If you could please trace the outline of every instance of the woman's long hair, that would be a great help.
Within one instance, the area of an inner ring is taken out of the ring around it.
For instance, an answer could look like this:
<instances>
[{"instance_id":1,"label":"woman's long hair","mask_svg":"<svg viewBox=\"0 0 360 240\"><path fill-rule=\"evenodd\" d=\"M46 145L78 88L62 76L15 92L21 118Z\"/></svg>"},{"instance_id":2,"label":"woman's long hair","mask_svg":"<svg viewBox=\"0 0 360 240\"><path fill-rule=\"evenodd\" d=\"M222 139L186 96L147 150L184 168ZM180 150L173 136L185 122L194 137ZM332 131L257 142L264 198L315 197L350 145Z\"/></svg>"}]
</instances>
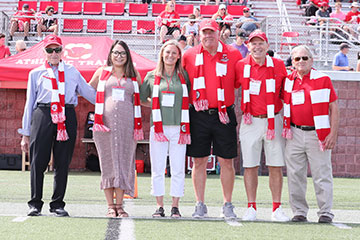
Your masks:
<instances>
[{"instance_id":1,"label":"woman's long hair","mask_svg":"<svg viewBox=\"0 0 360 240\"><path fill-rule=\"evenodd\" d=\"M175 11L175 2L172 2L171 0L167 2L165 7L165 11L169 12L170 10L170 5L173 4L174 6L174 7L173 11Z\"/></svg>"},{"instance_id":2,"label":"woman's long hair","mask_svg":"<svg viewBox=\"0 0 360 240\"><path fill-rule=\"evenodd\" d=\"M181 73L184 77L184 70L182 66L182 52L180 47L177 41L175 40L170 40L166 42L162 45L162 46L159 53L159 57L155 71L155 75L162 76L166 75L165 74L165 64L163 60L164 50L167 46L172 45L176 47L178 49L180 57L175 64L175 68L174 70L177 74Z\"/></svg>"},{"instance_id":3,"label":"woman's long hair","mask_svg":"<svg viewBox=\"0 0 360 240\"><path fill-rule=\"evenodd\" d=\"M109 52L107 60L107 66L113 66L112 60L111 59L111 55L114 48L117 44L122 46L124 49L126 53L127 59L124 65L124 75L129 78L136 77L136 71L134 67L132 59L129 48L125 42L120 40L116 40L112 45Z\"/></svg>"}]
</instances>

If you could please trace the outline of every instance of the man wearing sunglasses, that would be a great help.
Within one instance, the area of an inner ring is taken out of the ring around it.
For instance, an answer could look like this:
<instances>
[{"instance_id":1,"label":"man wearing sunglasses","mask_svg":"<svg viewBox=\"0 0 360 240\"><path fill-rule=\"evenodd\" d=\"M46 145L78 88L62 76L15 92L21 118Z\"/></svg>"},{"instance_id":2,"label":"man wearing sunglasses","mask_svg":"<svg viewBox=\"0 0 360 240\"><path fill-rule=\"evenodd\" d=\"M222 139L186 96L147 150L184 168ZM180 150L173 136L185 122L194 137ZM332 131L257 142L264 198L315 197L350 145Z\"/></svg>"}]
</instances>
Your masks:
<instances>
[{"instance_id":1,"label":"man wearing sunglasses","mask_svg":"<svg viewBox=\"0 0 360 240\"><path fill-rule=\"evenodd\" d=\"M244 180L248 203L248 208L242 219L245 221L255 221L257 212L256 203L256 198L258 182L258 170L260 163L262 148L264 148L266 163L269 170L269 184L272 195L273 205L272 220L283 222L291 220L285 214L281 207L282 177L282 167L285 165L283 153L285 140L281 137L282 125L280 113L283 105L280 96L282 86L287 74L284 63L279 59L268 56L267 53L269 46L268 40L265 33L258 30L256 30L249 35L248 49L250 53L246 58L239 61L236 66L239 78L237 84L241 85L242 93L241 108L243 112L239 135L241 144L244 172Z\"/></svg>"},{"instance_id":2,"label":"man wearing sunglasses","mask_svg":"<svg viewBox=\"0 0 360 240\"><path fill-rule=\"evenodd\" d=\"M51 152L53 156L54 172L54 189L50 204L50 212L58 216L68 216L68 212L64 208L65 205L64 198L67 182L68 170L72 157L76 138L77 124L76 116L74 107L78 104L78 95L81 95L93 104L95 103L95 91L72 65L66 65L62 59L62 42L60 38L55 35L49 35L43 41L45 60L44 64L32 70L29 74L27 90L27 95L22 124L22 129L17 130L22 135L21 147L22 151L26 152L30 151L31 167L31 200L27 203L30 208L28 216L40 216L43 203L42 198L44 174L50 160Z\"/></svg>"},{"instance_id":3,"label":"man wearing sunglasses","mask_svg":"<svg viewBox=\"0 0 360 240\"><path fill-rule=\"evenodd\" d=\"M292 64L295 69L287 78L284 85L284 125L283 136L287 138L285 152L285 159L287 168L287 172L289 193L289 202L294 214L292 222L306 222L309 207L306 201L307 169L309 163L319 209L318 214L318 223L331 223L334 215L331 211L333 198L333 182L331 158L331 150L335 145L337 137L339 124L339 112L337 102L337 97L330 78L326 75L313 69L312 70L313 60L312 54L308 47L301 45L294 48L291 53Z\"/></svg>"},{"instance_id":4,"label":"man wearing sunglasses","mask_svg":"<svg viewBox=\"0 0 360 240\"><path fill-rule=\"evenodd\" d=\"M45 13L48 15L44 18L42 18L38 21L37 28L38 38L35 40L40 41L41 41L43 36L42 32L44 31L53 32L56 36L58 33L58 28L57 19L53 17L54 11L55 11L53 6L47 6L45 10Z\"/></svg>"},{"instance_id":5,"label":"man wearing sunglasses","mask_svg":"<svg viewBox=\"0 0 360 240\"><path fill-rule=\"evenodd\" d=\"M236 28L240 28L246 32L247 36L252 32L260 27L260 24L257 18L251 16L250 9L247 7L246 6L243 10L243 16L240 18L238 20L236 24ZM240 29L236 29L238 30Z\"/></svg>"}]
</instances>

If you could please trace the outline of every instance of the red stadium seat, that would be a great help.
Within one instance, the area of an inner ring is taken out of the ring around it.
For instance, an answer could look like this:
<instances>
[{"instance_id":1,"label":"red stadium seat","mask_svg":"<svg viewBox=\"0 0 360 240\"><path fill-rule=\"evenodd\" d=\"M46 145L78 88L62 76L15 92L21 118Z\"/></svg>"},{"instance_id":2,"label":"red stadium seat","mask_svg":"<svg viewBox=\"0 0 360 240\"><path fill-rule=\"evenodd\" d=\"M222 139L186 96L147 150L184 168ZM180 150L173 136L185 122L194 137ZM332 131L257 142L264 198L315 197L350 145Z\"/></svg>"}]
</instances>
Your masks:
<instances>
[{"instance_id":1,"label":"red stadium seat","mask_svg":"<svg viewBox=\"0 0 360 240\"><path fill-rule=\"evenodd\" d=\"M210 18L217 12L219 7L216 5L200 5L200 13L203 17L207 18L211 17Z\"/></svg>"},{"instance_id":2,"label":"red stadium seat","mask_svg":"<svg viewBox=\"0 0 360 240\"><path fill-rule=\"evenodd\" d=\"M107 30L107 20L92 19L88 19L87 22L87 32L92 33L105 33Z\"/></svg>"},{"instance_id":3,"label":"red stadium seat","mask_svg":"<svg viewBox=\"0 0 360 240\"><path fill-rule=\"evenodd\" d=\"M243 9L247 6L239 5L228 5L227 8L228 13L231 15L235 18L239 18L243 16Z\"/></svg>"},{"instance_id":4,"label":"red stadium seat","mask_svg":"<svg viewBox=\"0 0 360 240\"><path fill-rule=\"evenodd\" d=\"M82 10L82 2L70 2L64 1L63 4L63 10L62 14L81 14Z\"/></svg>"},{"instance_id":5,"label":"red stadium seat","mask_svg":"<svg viewBox=\"0 0 360 240\"><path fill-rule=\"evenodd\" d=\"M123 3L117 3L107 2L105 5L105 15L114 15L119 16L124 15L124 10L125 4Z\"/></svg>"},{"instance_id":6,"label":"red stadium seat","mask_svg":"<svg viewBox=\"0 0 360 240\"><path fill-rule=\"evenodd\" d=\"M41 1L40 4L40 12L44 14L45 12L45 10L47 6L51 6L54 7L54 13L55 15L58 11L58 3L57 1L55 2Z\"/></svg>"},{"instance_id":7,"label":"red stadium seat","mask_svg":"<svg viewBox=\"0 0 360 240\"><path fill-rule=\"evenodd\" d=\"M18 4L18 10L21 10L23 5L26 4L30 5L29 6L30 11L32 8L36 13L37 9L37 1L19 1Z\"/></svg>"},{"instance_id":8,"label":"red stadium seat","mask_svg":"<svg viewBox=\"0 0 360 240\"><path fill-rule=\"evenodd\" d=\"M181 17L187 17L194 12L193 11L194 6L192 5L186 5L178 4L176 5L175 6L175 10L180 16Z\"/></svg>"},{"instance_id":9,"label":"red stadium seat","mask_svg":"<svg viewBox=\"0 0 360 240\"><path fill-rule=\"evenodd\" d=\"M63 30L63 32L82 32L83 28L83 20L81 19L64 19Z\"/></svg>"},{"instance_id":10,"label":"red stadium seat","mask_svg":"<svg viewBox=\"0 0 360 240\"><path fill-rule=\"evenodd\" d=\"M137 32L139 33L150 34L154 34L155 32L155 25L154 21L150 20L138 20L137 23Z\"/></svg>"},{"instance_id":11,"label":"red stadium seat","mask_svg":"<svg viewBox=\"0 0 360 240\"><path fill-rule=\"evenodd\" d=\"M84 6L83 13L85 15L101 15L102 13L102 2L84 2Z\"/></svg>"},{"instance_id":12,"label":"red stadium seat","mask_svg":"<svg viewBox=\"0 0 360 240\"><path fill-rule=\"evenodd\" d=\"M297 46L299 43L299 33L297 32L283 32L281 39L280 48L280 52L278 53L282 53L282 50L283 46ZM294 40L296 41L293 41Z\"/></svg>"},{"instance_id":13,"label":"red stadium seat","mask_svg":"<svg viewBox=\"0 0 360 240\"><path fill-rule=\"evenodd\" d=\"M132 31L132 21L130 20L114 20L114 25L113 32L116 33L131 33Z\"/></svg>"},{"instance_id":14,"label":"red stadium seat","mask_svg":"<svg viewBox=\"0 0 360 240\"><path fill-rule=\"evenodd\" d=\"M132 16L147 16L148 14L148 4L143 4L129 3L129 15Z\"/></svg>"},{"instance_id":15,"label":"red stadium seat","mask_svg":"<svg viewBox=\"0 0 360 240\"><path fill-rule=\"evenodd\" d=\"M152 5L152 16L156 16L160 15L161 12L165 10L166 4L154 3Z\"/></svg>"}]
</instances>

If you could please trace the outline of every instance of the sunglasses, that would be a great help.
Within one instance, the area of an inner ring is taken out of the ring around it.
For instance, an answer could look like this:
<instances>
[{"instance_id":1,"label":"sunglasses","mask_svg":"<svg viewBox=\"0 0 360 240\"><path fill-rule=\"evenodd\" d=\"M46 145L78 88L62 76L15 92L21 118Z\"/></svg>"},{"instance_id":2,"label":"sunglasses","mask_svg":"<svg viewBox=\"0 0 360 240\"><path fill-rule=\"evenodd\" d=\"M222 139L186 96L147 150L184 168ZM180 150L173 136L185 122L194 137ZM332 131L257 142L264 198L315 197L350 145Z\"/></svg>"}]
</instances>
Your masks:
<instances>
[{"instance_id":1,"label":"sunglasses","mask_svg":"<svg viewBox=\"0 0 360 240\"><path fill-rule=\"evenodd\" d=\"M250 11L243 11L244 13L248 13Z\"/></svg>"},{"instance_id":2,"label":"sunglasses","mask_svg":"<svg viewBox=\"0 0 360 240\"><path fill-rule=\"evenodd\" d=\"M62 47L59 47L55 48L45 48L45 50L48 54L52 54L53 52L58 53L60 53L62 51Z\"/></svg>"},{"instance_id":3,"label":"sunglasses","mask_svg":"<svg viewBox=\"0 0 360 240\"><path fill-rule=\"evenodd\" d=\"M194 24L196 22L194 21L190 21L191 24Z\"/></svg>"},{"instance_id":4,"label":"sunglasses","mask_svg":"<svg viewBox=\"0 0 360 240\"><path fill-rule=\"evenodd\" d=\"M52 12L53 14L54 10L50 10L47 12Z\"/></svg>"},{"instance_id":5,"label":"sunglasses","mask_svg":"<svg viewBox=\"0 0 360 240\"><path fill-rule=\"evenodd\" d=\"M125 51L120 51L122 52L116 51L112 51L112 54L116 57L121 56L122 57L126 57L127 55Z\"/></svg>"},{"instance_id":6,"label":"sunglasses","mask_svg":"<svg viewBox=\"0 0 360 240\"><path fill-rule=\"evenodd\" d=\"M301 56L303 57L295 57L293 60L296 62L300 61L302 59L304 61L308 61L310 57L306 56Z\"/></svg>"}]
</instances>

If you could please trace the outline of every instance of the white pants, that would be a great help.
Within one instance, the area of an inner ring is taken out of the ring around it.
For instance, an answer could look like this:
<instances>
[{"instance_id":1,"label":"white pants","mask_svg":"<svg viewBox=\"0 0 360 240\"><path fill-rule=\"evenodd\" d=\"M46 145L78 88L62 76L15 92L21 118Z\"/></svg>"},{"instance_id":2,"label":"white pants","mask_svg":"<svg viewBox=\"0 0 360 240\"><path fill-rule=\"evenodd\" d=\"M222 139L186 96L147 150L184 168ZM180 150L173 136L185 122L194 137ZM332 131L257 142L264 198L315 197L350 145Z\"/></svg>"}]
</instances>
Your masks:
<instances>
[{"instance_id":1,"label":"white pants","mask_svg":"<svg viewBox=\"0 0 360 240\"><path fill-rule=\"evenodd\" d=\"M154 196L165 196L165 171L166 167L167 155L169 154L170 163L171 179L170 195L173 197L182 197L184 194L185 167L186 144L178 144L180 133L180 126L163 126L164 133L167 138L170 142L161 142L155 141L154 134L154 127L151 127L150 132L150 156L151 164L152 186L151 194Z\"/></svg>"}]
</instances>

